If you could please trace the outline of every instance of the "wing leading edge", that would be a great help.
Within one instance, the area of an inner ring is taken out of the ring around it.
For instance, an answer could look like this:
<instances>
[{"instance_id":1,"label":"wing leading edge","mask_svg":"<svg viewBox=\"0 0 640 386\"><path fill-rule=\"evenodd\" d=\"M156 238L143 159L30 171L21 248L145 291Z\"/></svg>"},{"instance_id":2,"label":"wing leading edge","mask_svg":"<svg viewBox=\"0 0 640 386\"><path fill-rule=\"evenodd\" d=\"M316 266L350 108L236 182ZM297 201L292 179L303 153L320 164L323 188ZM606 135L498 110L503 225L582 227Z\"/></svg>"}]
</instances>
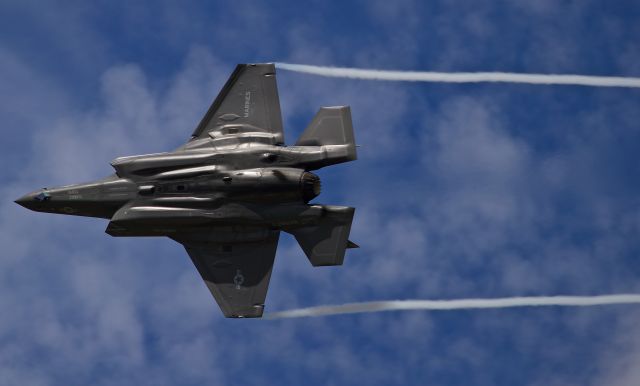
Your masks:
<instances>
[{"instance_id":1,"label":"wing leading edge","mask_svg":"<svg viewBox=\"0 0 640 386\"><path fill-rule=\"evenodd\" d=\"M274 63L268 64L239 64L230 77L191 136L195 139L202 138L209 136L213 138L230 134L245 135L251 133L273 134L274 143L284 143L283 125L277 88Z\"/></svg>"},{"instance_id":2,"label":"wing leading edge","mask_svg":"<svg viewBox=\"0 0 640 386\"><path fill-rule=\"evenodd\" d=\"M279 237L279 231L269 231L266 239L259 241L227 244L206 242L199 239L191 239L187 236L173 238L178 242L182 243L205 283L226 317L262 317L264 306Z\"/></svg>"}]
</instances>

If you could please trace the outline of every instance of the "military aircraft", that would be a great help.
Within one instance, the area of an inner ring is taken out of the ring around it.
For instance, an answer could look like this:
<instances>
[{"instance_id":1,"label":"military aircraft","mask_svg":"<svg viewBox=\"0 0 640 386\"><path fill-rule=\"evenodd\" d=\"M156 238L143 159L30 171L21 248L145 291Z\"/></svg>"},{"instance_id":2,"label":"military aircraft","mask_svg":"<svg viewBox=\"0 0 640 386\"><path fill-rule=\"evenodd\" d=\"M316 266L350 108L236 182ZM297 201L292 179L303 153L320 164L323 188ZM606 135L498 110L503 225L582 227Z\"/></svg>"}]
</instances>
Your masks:
<instances>
[{"instance_id":1,"label":"military aircraft","mask_svg":"<svg viewBox=\"0 0 640 386\"><path fill-rule=\"evenodd\" d=\"M320 178L310 171L330 165L356 160L356 148L349 106L322 107L302 134L294 146L285 146L274 64L239 64L187 142L173 152L121 157L111 162L116 174L94 182L38 190L20 198L15 202L34 211L110 219L105 232L112 236L166 236L182 244L226 317L262 317L280 232L285 231L294 236L313 266L342 265L346 249L358 246L348 239L355 208L308 203L320 194Z\"/></svg>"}]
</instances>

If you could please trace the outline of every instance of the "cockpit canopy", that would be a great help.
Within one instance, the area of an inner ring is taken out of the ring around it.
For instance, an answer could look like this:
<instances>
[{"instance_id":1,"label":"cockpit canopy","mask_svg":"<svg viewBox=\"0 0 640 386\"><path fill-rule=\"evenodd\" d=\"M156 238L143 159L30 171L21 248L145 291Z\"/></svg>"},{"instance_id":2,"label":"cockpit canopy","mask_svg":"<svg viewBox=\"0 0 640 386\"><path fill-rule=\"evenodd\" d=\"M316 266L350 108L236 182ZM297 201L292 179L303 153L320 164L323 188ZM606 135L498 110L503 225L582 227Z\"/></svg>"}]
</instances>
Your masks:
<instances>
[{"instance_id":1,"label":"cockpit canopy","mask_svg":"<svg viewBox=\"0 0 640 386\"><path fill-rule=\"evenodd\" d=\"M38 201L46 201L50 200L51 197L49 193L43 191L38 194L34 196L34 199Z\"/></svg>"}]
</instances>

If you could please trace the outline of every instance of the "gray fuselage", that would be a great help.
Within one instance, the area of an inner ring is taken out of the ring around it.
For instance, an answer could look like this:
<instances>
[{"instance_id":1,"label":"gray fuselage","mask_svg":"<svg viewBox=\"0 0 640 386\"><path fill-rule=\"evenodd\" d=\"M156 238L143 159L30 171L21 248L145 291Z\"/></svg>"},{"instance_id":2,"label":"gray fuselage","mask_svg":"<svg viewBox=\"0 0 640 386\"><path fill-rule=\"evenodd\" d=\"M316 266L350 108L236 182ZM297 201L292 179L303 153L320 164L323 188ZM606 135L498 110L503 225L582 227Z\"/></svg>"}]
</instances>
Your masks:
<instances>
[{"instance_id":1,"label":"gray fuselage","mask_svg":"<svg viewBox=\"0 0 640 386\"><path fill-rule=\"evenodd\" d=\"M346 250L358 247L348 239L355 209L344 206L309 204L320 192L320 179L310 171L338 163L354 161L357 157L350 108L346 106L322 107L302 133L294 146L284 146L284 135L273 63L238 65L187 142L173 152L121 157L111 162L116 174L94 182L38 190L15 200L18 204L35 211L110 219L106 232L112 236L166 236L182 244L223 313L227 317L261 317L281 231L288 232L294 237L313 266L342 266Z\"/></svg>"},{"instance_id":2,"label":"gray fuselage","mask_svg":"<svg viewBox=\"0 0 640 386\"><path fill-rule=\"evenodd\" d=\"M169 236L176 231L202 227L263 226L278 228L308 225L321 215L322 208L306 204L320 193L320 179L306 170L339 162L347 155L343 145L287 147L253 143L226 149L197 148L198 143L190 143L175 152L116 158L112 163L116 174L95 182L38 190L18 199L18 203L35 211L112 219L107 232L114 236ZM135 200L135 207L128 206Z\"/></svg>"}]
</instances>

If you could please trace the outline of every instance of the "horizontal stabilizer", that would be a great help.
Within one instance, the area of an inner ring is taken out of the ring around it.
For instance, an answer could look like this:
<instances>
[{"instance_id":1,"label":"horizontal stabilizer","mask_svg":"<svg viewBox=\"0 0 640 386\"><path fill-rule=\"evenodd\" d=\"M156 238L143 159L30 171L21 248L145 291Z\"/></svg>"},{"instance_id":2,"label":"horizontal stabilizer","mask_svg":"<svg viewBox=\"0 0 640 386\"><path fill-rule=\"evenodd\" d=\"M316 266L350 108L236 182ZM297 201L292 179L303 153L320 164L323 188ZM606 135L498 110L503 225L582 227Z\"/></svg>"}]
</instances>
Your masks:
<instances>
[{"instance_id":1,"label":"horizontal stabilizer","mask_svg":"<svg viewBox=\"0 0 640 386\"><path fill-rule=\"evenodd\" d=\"M350 207L330 206L324 206L324 215L317 225L286 230L295 237L313 266L329 266L342 265L346 249L358 246L348 240L355 209Z\"/></svg>"}]
</instances>

